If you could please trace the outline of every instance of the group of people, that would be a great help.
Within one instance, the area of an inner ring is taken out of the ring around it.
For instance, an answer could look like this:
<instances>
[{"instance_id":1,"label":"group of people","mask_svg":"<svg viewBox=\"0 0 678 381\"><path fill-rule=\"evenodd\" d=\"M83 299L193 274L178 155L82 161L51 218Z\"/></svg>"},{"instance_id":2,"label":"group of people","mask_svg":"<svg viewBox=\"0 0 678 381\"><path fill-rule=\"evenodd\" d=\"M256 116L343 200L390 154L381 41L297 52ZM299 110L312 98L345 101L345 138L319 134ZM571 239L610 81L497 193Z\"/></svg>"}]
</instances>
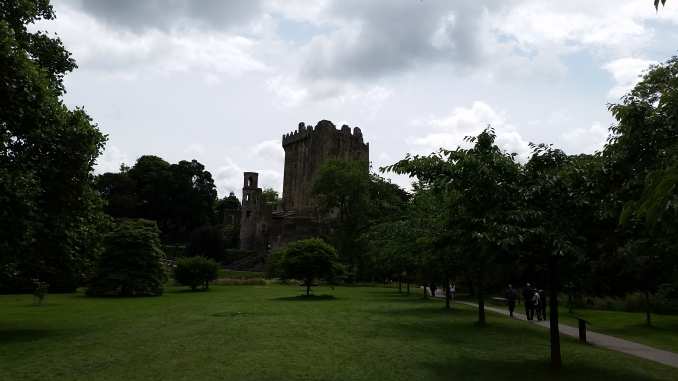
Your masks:
<instances>
[{"instance_id":1,"label":"group of people","mask_svg":"<svg viewBox=\"0 0 678 381\"><path fill-rule=\"evenodd\" d=\"M454 296L456 291L456 286L451 284L448 284L445 291L447 292L450 298L450 299L454 300ZM432 281L429 286L429 290L432 296L436 297L435 296L435 292L437 289L436 283Z\"/></svg>"},{"instance_id":2,"label":"group of people","mask_svg":"<svg viewBox=\"0 0 678 381\"><path fill-rule=\"evenodd\" d=\"M536 311L538 321L546 320L546 297L542 290L538 290L527 283L525 288L522 292L522 296L525 304L526 314L528 322L533 322L535 311ZM513 316L514 311L517 298L517 293L509 284L505 295L508 300L509 306L510 316Z\"/></svg>"}]
</instances>

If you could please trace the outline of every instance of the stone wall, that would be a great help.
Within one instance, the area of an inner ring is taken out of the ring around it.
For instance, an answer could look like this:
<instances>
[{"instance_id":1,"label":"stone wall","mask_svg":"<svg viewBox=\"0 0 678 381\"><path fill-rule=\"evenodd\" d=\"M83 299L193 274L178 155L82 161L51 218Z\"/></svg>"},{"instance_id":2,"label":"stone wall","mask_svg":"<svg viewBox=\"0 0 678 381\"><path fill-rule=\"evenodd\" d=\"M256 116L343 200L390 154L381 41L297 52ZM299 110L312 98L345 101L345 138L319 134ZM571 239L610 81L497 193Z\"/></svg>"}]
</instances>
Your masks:
<instances>
[{"instance_id":1,"label":"stone wall","mask_svg":"<svg viewBox=\"0 0 678 381\"><path fill-rule=\"evenodd\" d=\"M347 125L343 125L341 129L337 129L333 123L323 119L314 127L300 123L298 130L283 136L282 143L285 153L283 196L283 203L285 210L295 210L299 216L315 216L316 209L308 194L308 187L311 183L315 174L325 161L331 158L339 158L347 160L364 161L369 162L369 144L364 143L361 130L356 126L352 131Z\"/></svg>"}]
</instances>

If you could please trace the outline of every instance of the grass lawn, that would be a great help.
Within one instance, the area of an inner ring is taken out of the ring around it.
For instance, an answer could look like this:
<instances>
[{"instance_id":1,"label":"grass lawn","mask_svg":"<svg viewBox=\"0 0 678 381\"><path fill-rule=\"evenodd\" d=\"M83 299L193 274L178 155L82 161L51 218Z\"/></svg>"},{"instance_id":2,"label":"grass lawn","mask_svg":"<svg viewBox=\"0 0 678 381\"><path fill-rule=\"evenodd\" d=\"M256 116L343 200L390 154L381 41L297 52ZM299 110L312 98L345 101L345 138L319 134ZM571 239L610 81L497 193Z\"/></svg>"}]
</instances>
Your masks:
<instances>
[{"instance_id":1,"label":"grass lawn","mask_svg":"<svg viewBox=\"0 0 678 381\"><path fill-rule=\"evenodd\" d=\"M219 278L242 279L265 278L265 274L262 272L237 271L231 270L219 270Z\"/></svg>"},{"instance_id":2,"label":"grass lawn","mask_svg":"<svg viewBox=\"0 0 678 381\"><path fill-rule=\"evenodd\" d=\"M409 296L390 288L334 287L320 286L314 293L332 295L305 299L297 296L303 292L299 286L272 285L268 286L213 287L207 292L191 292L183 287L170 287L161 298L84 298L83 293L48 296L48 306L32 307L32 295L6 295L0 298L0 380L384 380L602 380L678 380L677 369L624 354L594 347L568 337L562 337L564 368L558 371L549 369L549 343L547 330L496 314L487 314L487 326L476 325L477 311L473 308L458 304L445 311L443 300L422 300L419 291Z\"/></svg>"},{"instance_id":3,"label":"grass lawn","mask_svg":"<svg viewBox=\"0 0 678 381\"><path fill-rule=\"evenodd\" d=\"M581 309L573 309L572 315L566 307L559 307L559 322L568 326L578 327L578 321L570 316L577 316L587 320L593 324L587 326L587 330L604 334L640 343L657 348L678 353L678 315L651 315L653 327L646 327L645 322L646 317L644 313L635 313ZM467 295L458 295L457 299L477 303L477 297L471 297ZM489 295L486 299L486 306L508 310L508 306L501 306L491 305ZM524 305L516 306L516 312L525 314ZM550 313L550 307L547 307L547 314Z\"/></svg>"}]
</instances>

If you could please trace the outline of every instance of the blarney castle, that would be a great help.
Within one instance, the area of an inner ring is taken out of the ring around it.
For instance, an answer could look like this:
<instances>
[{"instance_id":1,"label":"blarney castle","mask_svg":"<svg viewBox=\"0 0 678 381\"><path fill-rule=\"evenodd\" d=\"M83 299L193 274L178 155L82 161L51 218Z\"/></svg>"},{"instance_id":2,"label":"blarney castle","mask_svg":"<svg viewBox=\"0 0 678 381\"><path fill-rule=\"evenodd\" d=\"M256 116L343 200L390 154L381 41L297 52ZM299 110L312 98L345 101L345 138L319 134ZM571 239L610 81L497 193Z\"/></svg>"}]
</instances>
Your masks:
<instances>
[{"instance_id":1,"label":"blarney castle","mask_svg":"<svg viewBox=\"0 0 678 381\"><path fill-rule=\"evenodd\" d=\"M317 209L308 193L308 188L315 174L325 161L332 158L338 158L355 161L369 161L369 143L365 143L360 128L344 125L338 130L331 121L322 120L314 127L300 123L296 131L283 135L282 146L285 152L284 173L282 201L277 203L267 202L258 183L258 172L245 172L243 178L242 211L226 211L223 224L240 223L240 235L241 249L264 252L298 240L326 235L328 226L322 222L322 216L318 216Z\"/></svg>"}]
</instances>

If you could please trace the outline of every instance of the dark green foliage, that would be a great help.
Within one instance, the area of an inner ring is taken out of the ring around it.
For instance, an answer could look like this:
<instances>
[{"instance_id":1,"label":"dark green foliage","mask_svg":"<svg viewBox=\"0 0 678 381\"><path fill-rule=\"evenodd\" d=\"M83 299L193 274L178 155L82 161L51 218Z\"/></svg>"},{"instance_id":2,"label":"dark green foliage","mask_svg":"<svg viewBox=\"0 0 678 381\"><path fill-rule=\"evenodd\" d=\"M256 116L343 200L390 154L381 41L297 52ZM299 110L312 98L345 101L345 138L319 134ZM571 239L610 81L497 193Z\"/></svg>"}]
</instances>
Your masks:
<instances>
[{"instance_id":1,"label":"dark green foliage","mask_svg":"<svg viewBox=\"0 0 678 381\"><path fill-rule=\"evenodd\" d=\"M221 230L215 227L209 226L203 226L193 231L190 237L187 247L188 256L196 257L197 256L203 256L214 260L217 262L224 262L227 260L226 251L226 244Z\"/></svg>"},{"instance_id":2,"label":"dark green foliage","mask_svg":"<svg viewBox=\"0 0 678 381\"><path fill-rule=\"evenodd\" d=\"M163 234L163 242L168 243L185 242L193 229L209 224L217 225L223 222L223 209L225 204L233 204L233 199L217 202L216 188L210 172L206 171L203 165L195 160L189 161L182 160L175 164L171 164L159 157L151 155L145 155L138 158L134 166L130 168L122 167L119 173L107 173L97 177L96 186L100 194L108 203L106 210L113 218L143 218L156 221Z\"/></svg>"},{"instance_id":3,"label":"dark green foliage","mask_svg":"<svg viewBox=\"0 0 678 381\"><path fill-rule=\"evenodd\" d=\"M188 286L193 290L197 287L201 285L206 289L209 288L209 282L216 280L218 278L220 267L218 263L211 259L200 256L184 258L178 260L173 272L174 280L180 284Z\"/></svg>"},{"instance_id":4,"label":"dark green foliage","mask_svg":"<svg viewBox=\"0 0 678 381\"><path fill-rule=\"evenodd\" d=\"M267 188L263 189L262 193L266 198L267 202L276 202L276 203L281 201L278 191L272 188Z\"/></svg>"},{"instance_id":5,"label":"dark green foliage","mask_svg":"<svg viewBox=\"0 0 678 381\"><path fill-rule=\"evenodd\" d=\"M240 225L229 224L224 227L223 233L226 249L235 249L239 247L240 240L239 236L240 236Z\"/></svg>"},{"instance_id":6,"label":"dark green foliage","mask_svg":"<svg viewBox=\"0 0 678 381\"><path fill-rule=\"evenodd\" d=\"M312 238L295 242L287 246L280 262L283 272L282 277L288 279L298 279L303 280L307 287L306 295L310 295L310 288L315 278L322 279L332 282L345 274L345 267L338 261L338 256L334 248L318 238Z\"/></svg>"},{"instance_id":7,"label":"dark green foliage","mask_svg":"<svg viewBox=\"0 0 678 381\"><path fill-rule=\"evenodd\" d=\"M124 221L115 228L105 239L105 249L96 265L95 272L86 293L89 296L158 296L163 294L167 277L161 261L165 256L160 248L159 231L154 221L140 219Z\"/></svg>"},{"instance_id":8,"label":"dark green foliage","mask_svg":"<svg viewBox=\"0 0 678 381\"><path fill-rule=\"evenodd\" d=\"M92 171L95 160L102 150L106 139L82 108L70 110L59 100L64 91L63 76L77 67L59 39L42 32L30 33L26 26L40 19L51 19L55 17L52 8L46 0L0 1L0 254L0 290L15 292L31 292L33 278L38 278L50 284L50 290L54 292L73 292L100 251L102 234L108 229L109 221L102 212L102 201L92 187Z\"/></svg>"},{"instance_id":9,"label":"dark green foliage","mask_svg":"<svg viewBox=\"0 0 678 381\"><path fill-rule=\"evenodd\" d=\"M318 207L318 212L327 217L333 230L331 241L336 248L342 261L348 265L349 277L348 281L351 282L356 272L360 281L367 277L367 267L363 260L363 254L366 250L364 243L359 238L361 234L365 233L371 224L381 219L391 217L400 213L409 199L409 195L404 190L375 174L370 174L368 162L331 159L325 162L315 175L309 191Z\"/></svg>"},{"instance_id":10,"label":"dark green foliage","mask_svg":"<svg viewBox=\"0 0 678 381\"><path fill-rule=\"evenodd\" d=\"M135 185L133 180L124 172L118 173L107 173L100 175L95 178L95 188L103 199L107 200L107 205L104 206L104 211L109 215L118 218L135 218L138 214L138 197L135 193Z\"/></svg>"},{"instance_id":11,"label":"dark green foliage","mask_svg":"<svg viewBox=\"0 0 678 381\"><path fill-rule=\"evenodd\" d=\"M285 248L277 248L269 253L266 260L264 272L267 279L280 278L283 274L283 270L281 262L283 257L285 253Z\"/></svg>"}]
</instances>

